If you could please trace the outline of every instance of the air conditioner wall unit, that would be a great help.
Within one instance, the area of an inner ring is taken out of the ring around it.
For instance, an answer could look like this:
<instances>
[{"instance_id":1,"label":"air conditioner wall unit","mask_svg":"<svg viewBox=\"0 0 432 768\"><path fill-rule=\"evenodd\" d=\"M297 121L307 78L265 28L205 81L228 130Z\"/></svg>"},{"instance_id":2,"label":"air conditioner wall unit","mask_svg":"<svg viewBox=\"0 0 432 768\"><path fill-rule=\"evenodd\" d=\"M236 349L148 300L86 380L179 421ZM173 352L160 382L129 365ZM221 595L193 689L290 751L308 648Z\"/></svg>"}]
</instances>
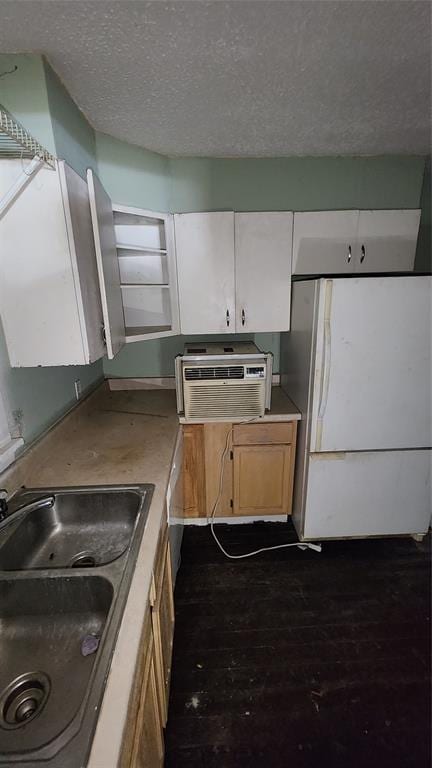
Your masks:
<instances>
[{"instance_id":1,"label":"air conditioner wall unit","mask_svg":"<svg viewBox=\"0 0 432 768\"><path fill-rule=\"evenodd\" d=\"M273 357L271 353L262 353L252 342L238 342L231 344L223 342L214 342L207 344L187 344L183 354L176 357L176 388L178 413L183 414L188 421L202 421L209 418L225 420L241 418L246 420L262 417L270 407Z\"/></svg>"}]
</instances>

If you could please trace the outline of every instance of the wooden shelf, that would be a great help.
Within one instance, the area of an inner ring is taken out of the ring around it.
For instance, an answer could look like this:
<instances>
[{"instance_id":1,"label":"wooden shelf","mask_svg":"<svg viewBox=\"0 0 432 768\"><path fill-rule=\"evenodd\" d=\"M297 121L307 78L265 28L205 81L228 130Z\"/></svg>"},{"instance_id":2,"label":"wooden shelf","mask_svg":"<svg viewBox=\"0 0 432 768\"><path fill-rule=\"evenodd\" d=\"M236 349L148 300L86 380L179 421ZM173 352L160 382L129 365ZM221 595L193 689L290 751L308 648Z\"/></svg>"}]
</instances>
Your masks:
<instances>
[{"instance_id":1,"label":"wooden shelf","mask_svg":"<svg viewBox=\"0 0 432 768\"><path fill-rule=\"evenodd\" d=\"M125 245L118 243L116 245L117 251L124 250L129 251L128 255L133 255L134 253L138 255L151 254L167 254L167 249L162 249L147 247L140 245ZM121 253L118 257L121 258Z\"/></svg>"},{"instance_id":2,"label":"wooden shelf","mask_svg":"<svg viewBox=\"0 0 432 768\"><path fill-rule=\"evenodd\" d=\"M144 340L172 335L172 325L162 325L154 326L126 327L125 331L126 335L126 343L136 341L141 339Z\"/></svg>"},{"instance_id":3,"label":"wooden shelf","mask_svg":"<svg viewBox=\"0 0 432 768\"><path fill-rule=\"evenodd\" d=\"M121 288L139 289L154 288L169 289L169 284L165 283L121 283Z\"/></svg>"}]
</instances>

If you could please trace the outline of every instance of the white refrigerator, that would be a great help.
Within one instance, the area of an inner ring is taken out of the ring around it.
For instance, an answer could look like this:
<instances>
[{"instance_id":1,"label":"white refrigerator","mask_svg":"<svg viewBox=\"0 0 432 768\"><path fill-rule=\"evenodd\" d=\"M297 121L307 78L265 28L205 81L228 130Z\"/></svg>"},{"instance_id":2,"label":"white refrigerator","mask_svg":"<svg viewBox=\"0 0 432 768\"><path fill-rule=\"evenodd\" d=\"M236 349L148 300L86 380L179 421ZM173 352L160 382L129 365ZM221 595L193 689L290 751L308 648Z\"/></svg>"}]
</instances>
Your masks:
<instances>
[{"instance_id":1,"label":"white refrigerator","mask_svg":"<svg viewBox=\"0 0 432 768\"><path fill-rule=\"evenodd\" d=\"M292 296L291 333L281 334L281 386L301 411L302 419L299 429L294 491L293 522L301 540L397 535L423 535L427 530L431 519L432 405L431 382L432 276L400 276L317 279L294 282Z\"/></svg>"}]
</instances>

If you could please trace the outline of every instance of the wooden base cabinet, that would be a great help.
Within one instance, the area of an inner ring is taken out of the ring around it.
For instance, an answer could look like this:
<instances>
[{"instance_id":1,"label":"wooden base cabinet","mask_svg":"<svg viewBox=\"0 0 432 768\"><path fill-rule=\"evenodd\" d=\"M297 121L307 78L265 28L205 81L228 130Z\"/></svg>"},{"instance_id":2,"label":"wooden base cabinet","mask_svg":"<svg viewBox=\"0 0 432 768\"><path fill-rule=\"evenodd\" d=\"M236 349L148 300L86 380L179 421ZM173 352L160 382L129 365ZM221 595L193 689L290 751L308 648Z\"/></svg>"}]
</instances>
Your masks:
<instances>
[{"instance_id":1,"label":"wooden base cabinet","mask_svg":"<svg viewBox=\"0 0 432 768\"><path fill-rule=\"evenodd\" d=\"M141 652L135 678L135 685L130 699L127 726L124 736L120 768L162 768L164 760L164 729L167 719L167 715L173 642L174 616L173 589L168 531L167 526L162 532L156 556L150 595L150 609L144 624L141 645Z\"/></svg>"},{"instance_id":2,"label":"wooden base cabinet","mask_svg":"<svg viewBox=\"0 0 432 768\"><path fill-rule=\"evenodd\" d=\"M285 514L290 513L290 484L289 477L292 460L291 445L248 445L246 446L235 446L233 450L234 471L233 505L233 514L238 515Z\"/></svg>"},{"instance_id":3,"label":"wooden base cabinet","mask_svg":"<svg viewBox=\"0 0 432 768\"><path fill-rule=\"evenodd\" d=\"M150 617L149 615L145 623L141 643L141 654L135 680L135 684L129 706L127 729L124 738L120 764L121 768L162 768L164 757L164 743L159 704L157 693L155 647Z\"/></svg>"},{"instance_id":4,"label":"wooden base cabinet","mask_svg":"<svg viewBox=\"0 0 432 768\"><path fill-rule=\"evenodd\" d=\"M264 422L237 424L225 422L184 425L184 517L191 517L218 517L278 515L291 514L296 442L297 421L289 422ZM222 460L224 465L221 480L221 466Z\"/></svg>"},{"instance_id":5,"label":"wooden base cabinet","mask_svg":"<svg viewBox=\"0 0 432 768\"><path fill-rule=\"evenodd\" d=\"M184 517L200 517L204 515L205 503L205 471L204 442L204 424L183 425L183 493Z\"/></svg>"},{"instance_id":6,"label":"wooden base cabinet","mask_svg":"<svg viewBox=\"0 0 432 768\"><path fill-rule=\"evenodd\" d=\"M157 691L162 726L165 727L167 721L169 693L174 627L174 608L172 574L170 552L167 529L163 538L161 556L155 570L154 581L151 598L151 616L155 650L155 663Z\"/></svg>"}]
</instances>

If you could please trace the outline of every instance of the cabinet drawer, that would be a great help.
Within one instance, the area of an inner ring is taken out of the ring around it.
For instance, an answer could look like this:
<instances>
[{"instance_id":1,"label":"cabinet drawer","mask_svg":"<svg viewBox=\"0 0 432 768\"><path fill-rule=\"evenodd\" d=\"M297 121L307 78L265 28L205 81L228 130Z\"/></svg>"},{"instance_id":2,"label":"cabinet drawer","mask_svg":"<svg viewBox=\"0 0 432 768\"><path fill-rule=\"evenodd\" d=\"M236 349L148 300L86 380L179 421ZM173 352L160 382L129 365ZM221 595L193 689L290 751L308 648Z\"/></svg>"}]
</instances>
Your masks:
<instances>
[{"instance_id":1,"label":"cabinet drawer","mask_svg":"<svg viewBox=\"0 0 432 768\"><path fill-rule=\"evenodd\" d=\"M272 423L248 424L239 424L233 426L233 445L239 445L276 444L289 444L293 442L295 425L293 422L274 422Z\"/></svg>"}]
</instances>

